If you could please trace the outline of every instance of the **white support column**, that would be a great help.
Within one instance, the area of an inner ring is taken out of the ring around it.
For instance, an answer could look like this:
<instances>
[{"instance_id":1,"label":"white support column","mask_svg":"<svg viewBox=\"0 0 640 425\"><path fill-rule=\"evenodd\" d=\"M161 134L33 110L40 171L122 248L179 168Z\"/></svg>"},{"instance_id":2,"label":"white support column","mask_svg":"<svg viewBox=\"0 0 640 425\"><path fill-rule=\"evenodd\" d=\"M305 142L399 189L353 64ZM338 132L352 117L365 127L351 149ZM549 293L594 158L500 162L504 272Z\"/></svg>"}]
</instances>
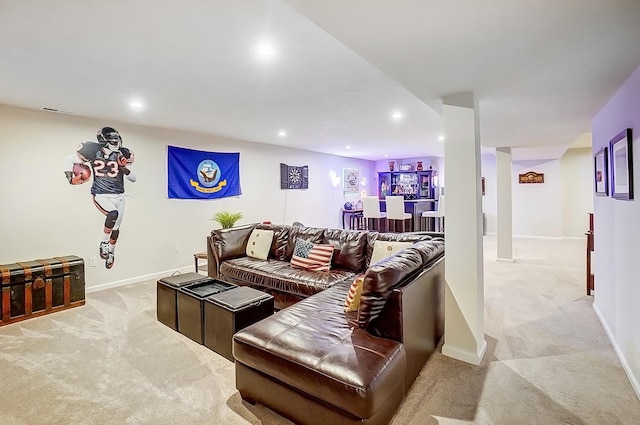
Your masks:
<instances>
[{"instance_id":1,"label":"white support column","mask_svg":"<svg viewBox=\"0 0 640 425\"><path fill-rule=\"evenodd\" d=\"M445 341L442 351L445 355L476 365L481 362L487 347L484 335L483 235L481 185L480 139L478 121L478 106L471 92L443 98L443 111L445 138L445 194L447 199L445 233L445 277L446 281L445 300Z\"/></svg>"},{"instance_id":2,"label":"white support column","mask_svg":"<svg viewBox=\"0 0 640 425\"><path fill-rule=\"evenodd\" d=\"M511 148L508 147L504 148L496 148L497 197L497 261L503 261L512 262L513 258L512 239L513 239L512 230L512 161Z\"/></svg>"}]
</instances>

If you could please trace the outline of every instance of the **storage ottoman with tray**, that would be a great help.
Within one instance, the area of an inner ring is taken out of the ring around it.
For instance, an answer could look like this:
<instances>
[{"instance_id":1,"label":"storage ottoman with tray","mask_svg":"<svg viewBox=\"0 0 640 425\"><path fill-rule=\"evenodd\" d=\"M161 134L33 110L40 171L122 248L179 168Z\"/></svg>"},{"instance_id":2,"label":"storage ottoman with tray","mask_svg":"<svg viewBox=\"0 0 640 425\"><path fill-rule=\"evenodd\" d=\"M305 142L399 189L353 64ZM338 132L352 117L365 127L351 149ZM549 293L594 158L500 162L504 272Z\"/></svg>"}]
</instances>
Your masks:
<instances>
[{"instance_id":1,"label":"storage ottoman with tray","mask_svg":"<svg viewBox=\"0 0 640 425\"><path fill-rule=\"evenodd\" d=\"M177 312L178 316L177 331L202 345L204 342L204 299L212 295L227 291L233 288L237 288L237 285L211 278L206 277L194 283L180 287L177 293Z\"/></svg>"},{"instance_id":2,"label":"storage ottoman with tray","mask_svg":"<svg viewBox=\"0 0 640 425\"><path fill-rule=\"evenodd\" d=\"M157 319L162 323L177 331L178 327L177 302L177 293L180 287L200 282L200 281L211 279L198 273L184 273L174 275L159 279L157 282Z\"/></svg>"},{"instance_id":3,"label":"storage ottoman with tray","mask_svg":"<svg viewBox=\"0 0 640 425\"><path fill-rule=\"evenodd\" d=\"M205 299L204 308L204 320L205 326L204 345L228 359L234 361L232 350L233 335L242 329L267 317L274 313L274 296L247 286L240 286L230 290L209 296Z\"/></svg>"}]
</instances>

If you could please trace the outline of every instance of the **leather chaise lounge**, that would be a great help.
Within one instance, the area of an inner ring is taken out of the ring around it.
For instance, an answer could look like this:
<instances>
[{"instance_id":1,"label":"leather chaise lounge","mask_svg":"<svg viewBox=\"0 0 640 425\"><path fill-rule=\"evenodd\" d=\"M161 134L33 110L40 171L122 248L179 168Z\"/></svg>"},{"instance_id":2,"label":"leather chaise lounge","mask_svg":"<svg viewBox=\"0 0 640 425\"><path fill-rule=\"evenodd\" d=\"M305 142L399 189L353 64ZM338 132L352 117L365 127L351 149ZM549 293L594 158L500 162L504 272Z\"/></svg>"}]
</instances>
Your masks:
<instances>
[{"instance_id":1,"label":"leather chaise lounge","mask_svg":"<svg viewBox=\"0 0 640 425\"><path fill-rule=\"evenodd\" d=\"M437 234L386 234L374 232L264 225L252 225L213 231L208 239L209 275L236 283L248 285L273 294L281 311L235 334L233 345L236 373L236 387L244 400L259 402L299 424L387 424L392 418L415 379L440 340L444 329L444 239ZM334 247L334 260L329 273L292 269L288 264L296 237L319 243L331 243ZM274 230L268 261L254 261L245 255L247 241L254 228ZM389 257L370 265L376 241L403 241L413 243ZM357 275L365 277L358 311L345 312L344 304L352 282Z\"/></svg>"}]
</instances>

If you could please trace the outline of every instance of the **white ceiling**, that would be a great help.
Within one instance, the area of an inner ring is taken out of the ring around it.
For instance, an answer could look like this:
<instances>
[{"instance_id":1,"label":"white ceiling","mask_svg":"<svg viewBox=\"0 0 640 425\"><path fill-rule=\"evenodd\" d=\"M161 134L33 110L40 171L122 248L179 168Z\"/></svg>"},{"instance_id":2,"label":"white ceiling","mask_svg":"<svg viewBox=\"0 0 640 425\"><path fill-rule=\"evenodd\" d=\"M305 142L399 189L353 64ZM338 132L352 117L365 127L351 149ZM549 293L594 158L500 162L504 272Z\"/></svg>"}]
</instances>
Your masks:
<instances>
[{"instance_id":1,"label":"white ceiling","mask_svg":"<svg viewBox=\"0 0 640 425\"><path fill-rule=\"evenodd\" d=\"M388 154L395 158L442 155L440 100L445 95L471 91L480 99L482 145L489 147L512 146L534 159L559 157L574 141L590 131L590 119L640 63L640 0L517 0L388 1L384 0L191 0L178 3L170 0L80 0L48 1L0 0L0 103L36 109L48 107L82 116L161 127L192 130L252 141L375 160ZM272 43L276 53L268 58L257 55L257 43L266 40ZM131 113L127 102L135 96L145 101L145 110ZM403 119L392 120L393 111L403 111Z\"/></svg>"}]
</instances>

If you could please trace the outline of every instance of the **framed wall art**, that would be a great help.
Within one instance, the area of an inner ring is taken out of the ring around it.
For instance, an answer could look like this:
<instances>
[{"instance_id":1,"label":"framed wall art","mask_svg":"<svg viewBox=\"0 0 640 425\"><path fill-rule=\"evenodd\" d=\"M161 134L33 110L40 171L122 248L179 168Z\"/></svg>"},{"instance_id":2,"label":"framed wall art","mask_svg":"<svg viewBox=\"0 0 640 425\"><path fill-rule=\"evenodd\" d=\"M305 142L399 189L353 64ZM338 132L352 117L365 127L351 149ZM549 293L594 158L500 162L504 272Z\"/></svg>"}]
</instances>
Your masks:
<instances>
[{"instance_id":1,"label":"framed wall art","mask_svg":"<svg viewBox=\"0 0 640 425\"><path fill-rule=\"evenodd\" d=\"M360 179L359 178L359 170L355 169L348 169L344 168L343 171L343 190L345 194L352 193L359 193L359 187L358 187Z\"/></svg>"},{"instance_id":2,"label":"framed wall art","mask_svg":"<svg viewBox=\"0 0 640 425\"><path fill-rule=\"evenodd\" d=\"M595 194L599 196L609 196L609 187L608 183L609 179L608 166L608 148L604 147L595 154L594 159L594 180Z\"/></svg>"},{"instance_id":3,"label":"framed wall art","mask_svg":"<svg viewBox=\"0 0 640 425\"><path fill-rule=\"evenodd\" d=\"M616 199L629 200L633 200L633 171L632 148L631 139L632 141L632 131L629 127L617 135L609 142L609 146L611 170L611 196Z\"/></svg>"}]
</instances>

